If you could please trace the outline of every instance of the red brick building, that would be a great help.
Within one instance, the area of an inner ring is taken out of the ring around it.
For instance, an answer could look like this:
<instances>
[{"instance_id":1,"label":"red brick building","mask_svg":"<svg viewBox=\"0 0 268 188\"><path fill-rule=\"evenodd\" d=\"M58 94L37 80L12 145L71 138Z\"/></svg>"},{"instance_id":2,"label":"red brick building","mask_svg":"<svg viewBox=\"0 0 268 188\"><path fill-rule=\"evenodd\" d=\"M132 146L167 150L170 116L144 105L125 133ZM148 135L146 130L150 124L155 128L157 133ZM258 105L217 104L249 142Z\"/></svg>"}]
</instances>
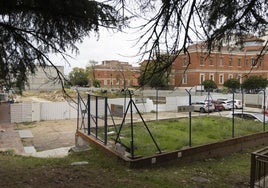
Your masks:
<instances>
[{"instance_id":1,"label":"red brick building","mask_svg":"<svg viewBox=\"0 0 268 188\"><path fill-rule=\"evenodd\" d=\"M268 78L268 56L267 49L264 50L264 55L260 57L259 54L263 50L263 46L264 40L255 37L251 37L244 41L243 48L235 45L231 46L224 46L219 50L213 50L209 53L206 48L202 43L192 45L188 47L189 52L189 56L183 54L179 54L173 64L173 68L172 75L171 79L174 79L174 87L192 87L197 85L201 85L204 80L213 80L217 84L219 88L223 87L223 82L230 78L238 79L242 83L247 76L256 75Z\"/></svg>"},{"instance_id":2,"label":"red brick building","mask_svg":"<svg viewBox=\"0 0 268 188\"><path fill-rule=\"evenodd\" d=\"M99 80L100 81L100 85L101 87L114 88L122 88L127 87L125 88L134 87L138 87L138 78L140 75L140 71L139 67L135 67L131 65L127 62L122 62L115 60L110 60L108 61L104 61L100 64L94 66L94 70L95 78Z\"/></svg>"}]
</instances>

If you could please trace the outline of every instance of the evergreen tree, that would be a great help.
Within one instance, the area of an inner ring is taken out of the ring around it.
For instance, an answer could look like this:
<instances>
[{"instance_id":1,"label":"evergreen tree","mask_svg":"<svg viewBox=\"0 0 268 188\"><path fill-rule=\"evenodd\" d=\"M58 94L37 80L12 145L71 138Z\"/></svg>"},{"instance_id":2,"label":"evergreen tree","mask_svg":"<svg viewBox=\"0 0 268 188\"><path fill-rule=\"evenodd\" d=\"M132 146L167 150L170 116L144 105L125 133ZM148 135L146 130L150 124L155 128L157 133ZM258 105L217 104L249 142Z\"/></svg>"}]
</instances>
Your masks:
<instances>
[{"instance_id":1,"label":"evergreen tree","mask_svg":"<svg viewBox=\"0 0 268 188\"><path fill-rule=\"evenodd\" d=\"M248 92L251 93L255 93L262 89L265 89L267 85L267 79L264 78L260 76L251 76L244 80L244 81L242 85L243 89L244 89Z\"/></svg>"},{"instance_id":2,"label":"evergreen tree","mask_svg":"<svg viewBox=\"0 0 268 188\"><path fill-rule=\"evenodd\" d=\"M240 87L240 82L236 79L231 78L231 79L226 80L223 85L223 86L228 88L231 89L239 89Z\"/></svg>"},{"instance_id":3,"label":"evergreen tree","mask_svg":"<svg viewBox=\"0 0 268 188\"><path fill-rule=\"evenodd\" d=\"M54 64L49 58L48 53L58 53L65 57L67 50L79 52L75 44L82 41L84 37L88 36L91 31L98 32L99 27L117 27L120 23L119 13L111 6L96 1L80 0L73 1L69 0L2 0L0 3L0 79L3 85L9 86L11 81L18 80L19 88L26 82L29 74L34 74L38 65L44 68L48 65L53 66L57 71L57 75L55 79L59 79L63 85L64 77Z\"/></svg>"},{"instance_id":4,"label":"evergreen tree","mask_svg":"<svg viewBox=\"0 0 268 188\"><path fill-rule=\"evenodd\" d=\"M99 28L104 27L108 29L122 29L122 26L130 25L135 22L135 27L140 35L137 42L140 46L139 54L146 55L149 61L155 60L155 57L159 57L164 53L171 57L180 53L188 54L188 47L191 43L197 39L206 42L207 49L220 48L222 44L231 40L235 40L239 43L249 34L259 34L267 29L267 15L268 5L267 0L248 0L244 1L236 0L228 1L216 0L202 0L198 1L194 0L190 1L186 0L168 0L170 1L158 0L154 1L148 0L143 0L139 1L133 0L116 0L106 1L82 0L2 0L0 3L0 83L7 85L15 79L20 79L19 83L23 83L27 81L28 73L34 73L38 64L44 68L48 65L52 66L57 70L56 66L49 58L48 53L60 53L65 59L67 51L77 52L76 44L83 41L84 37L89 36L93 30L99 35ZM164 73L169 71L173 61L170 61L160 69L153 69L153 74L158 74L160 70ZM63 82L63 76L61 72L57 71L58 74L56 78ZM136 26L136 18L143 19L141 26ZM126 18L135 18L133 23L131 19L126 22ZM264 49L259 53L265 53Z\"/></svg>"},{"instance_id":5,"label":"evergreen tree","mask_svg":"<svg viewBox=\"0 0 268 188\"><path fill-rule=\"evenodd\" d=\"M87 86L88 82L88 73L85 69L76 67L69 73L69 80L72 86Z\"/></svg>"}]
</instances>

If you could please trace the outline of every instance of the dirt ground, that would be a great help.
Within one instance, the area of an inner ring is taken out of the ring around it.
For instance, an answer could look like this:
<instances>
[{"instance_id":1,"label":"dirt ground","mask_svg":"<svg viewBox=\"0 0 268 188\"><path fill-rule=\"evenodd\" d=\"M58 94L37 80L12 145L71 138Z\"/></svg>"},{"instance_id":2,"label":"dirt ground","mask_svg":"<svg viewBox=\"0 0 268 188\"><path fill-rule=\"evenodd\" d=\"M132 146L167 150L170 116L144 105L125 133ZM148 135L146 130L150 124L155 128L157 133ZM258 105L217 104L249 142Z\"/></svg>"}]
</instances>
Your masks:
<instances>
[{"instance_id":1,"label":"dirt ground","mask_svg":"<svg viewBox=\"0 0 268 188\"><path fill-rule=\"evenodd\" d=\"M76 122L75 118L71 120L46 121L36 122L34 127L30 129L33 135L33 143L37 151L41 151L53 149L63 147L74 146L75 144L75 140Z\"/></svg>"},{"instance_id":2,"label":"dirt ground","mask_svg":"<svg viewBox=\"0 0 268 188\"><path fill-rule=\"evenodd\" d=\"M24 147L27 146L34 146L37 151L43 151L48 150L65 147L71 147L75 145L76 119L70 120L61 120L45 121L35 122L24 124L26 123L16 124L0 124L0 149L2 150L11 149L15 150L19 154L25 154ZM32 138L20 138L19 134L19 130L30 130L33 136Z\"/></svg>"}]
</instances>

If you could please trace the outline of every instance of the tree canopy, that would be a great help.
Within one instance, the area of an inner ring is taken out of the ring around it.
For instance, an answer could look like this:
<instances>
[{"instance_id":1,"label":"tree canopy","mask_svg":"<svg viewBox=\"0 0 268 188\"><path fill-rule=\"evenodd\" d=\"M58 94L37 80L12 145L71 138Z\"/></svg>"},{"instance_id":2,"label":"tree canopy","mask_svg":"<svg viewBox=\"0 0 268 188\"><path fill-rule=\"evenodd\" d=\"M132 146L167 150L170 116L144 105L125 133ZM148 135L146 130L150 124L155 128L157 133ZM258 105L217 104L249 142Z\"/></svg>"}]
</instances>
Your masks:
<instances>
[{"instance_id":1,"label":"tree canopy","mask_svg":"<svg viewBox=\"0 0 268 188\"><path fill-rule=\"evenodd\" d=\"M0 79L7 87L12 80L20 80L22 83L27 81L28 74L35 72L37 65L44 68L49 65L54 67L57 71L56 79L59 79L63 86L64 75L59 71L55 65L49 58L48 53L57 53L66 58L67 49L77 53L78 50L75 44L82 41L85 36L88 36L91 31L98 32L99 27L116 28L120 23L120 17L113 7L96 1L80 0L75 1L69 0L2 0L0 3Z\"/></svg>"},{"instance_id":2,"label":"tree canopy","mask_svg":"<svg viewBox=\"0 0 268 188\"><path fill-rule=\"evenodd\" d=\"M168 55L164 54L161 54L157 59L146 62L146 60L141 66L141 74L138 81L139 81L139 85L142 86L147 85L153 88L163 88L168 86L170 70L171 67L170 66L168 70L165 66L168 64L169 64L170 59Z\"/></svg>"},{"instance_id":3,"label":"tree canopy","mask_svg":"<svg viewBox=\"0 0 268 188\"><path fill-rule=\"evenodd\" d=\"M232 78L227 80L226 80L223 85L223 86L228 88L231 89L239 89L240 88L240 84L239 80Z\"/></svg>"},{"instance_id":4,"label":"tree canopy","mask_svg":"<svg viewBox=\"0 0 268 188\"><path fill-rule=\"evenodd\" d=\"M207 80L203 81L202 85L204 85L204 89L206 90L210 90L217 89L217 84L212 80Z\"/></svg>"},{"instance_id":5,"label":"tree canopy","mask_svg":"<svg viewBox=\"0 0 268 188\"><path fill-rule=\"evenodd\" d=\"M266 81L268 80L260 76L250 76L248 77L244 80L244 81L242 85L243 89L245 89L247 92L252 93L258 92L259 90L267 88L266 87L268 82Z\"/></svg>"},{"instance_id":6,"label":"tree canopy","mask_svg":"<svg viewBox=\"0 0 268 188\"><path fill-rule=\"evenodd\" d=\"M73 68L71 72L69 74L69 80L72 86L84 86L88 85L88 75L89 75L88 71L82 68L74 67L76 68Z\"/></svg>"},{"instance_id":7,"label":"tree canopy","mask_svg":"<svg viewBox=\"0 0 268 188\"><path fill-rule=\"evenodd\" d=\"M190 43L201 41L205 41L208 49L219 48L224 43L234 39L238 42L243 40L248 34L258 34L267 29L267 14L268 4L267 0L247 0L243 1L237 0L199 0L157 0L153 1L149 0L113 0L109 1L69 0L2 0L0 5L0 80L6 85L13 80L16 79L23 83L27 80L28 73L35 73L36 65L38 64L45 68L48 64L56 68L54 63L49 58L48 53L58 53L65 57L68 49L77 53L76 43L81 41L93 31L99 34L99 28L102 27L109 29L120 29L127 25L134 28L140 35L137 40L137 45L140 45L140 51L136 53L146 56L148 60L157 60L164 53L170 55L170 57L175 58L174 54L183 53L188 53L187 47ZM165 65L161 69L165 71L171 66L173 61L167 61ZM57 79L64 80L63 75L58 71ZM158 69L153 69L154 73L161 71ZM143 20L137 25L137 19Z\"/></svg>"}]
</instances>

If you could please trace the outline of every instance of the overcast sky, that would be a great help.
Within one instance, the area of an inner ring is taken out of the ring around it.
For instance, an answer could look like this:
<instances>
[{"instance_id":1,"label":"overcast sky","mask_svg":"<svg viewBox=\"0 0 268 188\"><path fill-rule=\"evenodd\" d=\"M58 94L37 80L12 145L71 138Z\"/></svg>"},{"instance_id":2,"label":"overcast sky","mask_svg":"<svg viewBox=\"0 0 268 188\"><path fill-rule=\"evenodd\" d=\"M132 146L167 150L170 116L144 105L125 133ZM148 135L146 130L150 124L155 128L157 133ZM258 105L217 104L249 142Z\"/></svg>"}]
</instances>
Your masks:
<instances>
[{"instance_id":1,"label":"overcast sky","mask_svg":"<svg viewBox=\"0 0 268 188\"><path fill-rule=\"evenodd\" d=\"M138 52L138 46L135 47L135 35L130 33L122 33L116 32L118 33L109 32L106 30L101 30L100 33L99 38L92 34L90 38L85 38L82 44L77 45L79 49L80 53L77 55L69 53L74 58L68 58L70 65L66 64L60 56L54 57L56 56L51 56L52 61L56 64L65 66L65 73L67 74L71 71L73 67L78 67L85 68L88 64L91 59L100 63L105 60L117 60L121 61L128 62L136 66L140 63L140 57L136 55Z\"/></svg>"}]
</instances>

